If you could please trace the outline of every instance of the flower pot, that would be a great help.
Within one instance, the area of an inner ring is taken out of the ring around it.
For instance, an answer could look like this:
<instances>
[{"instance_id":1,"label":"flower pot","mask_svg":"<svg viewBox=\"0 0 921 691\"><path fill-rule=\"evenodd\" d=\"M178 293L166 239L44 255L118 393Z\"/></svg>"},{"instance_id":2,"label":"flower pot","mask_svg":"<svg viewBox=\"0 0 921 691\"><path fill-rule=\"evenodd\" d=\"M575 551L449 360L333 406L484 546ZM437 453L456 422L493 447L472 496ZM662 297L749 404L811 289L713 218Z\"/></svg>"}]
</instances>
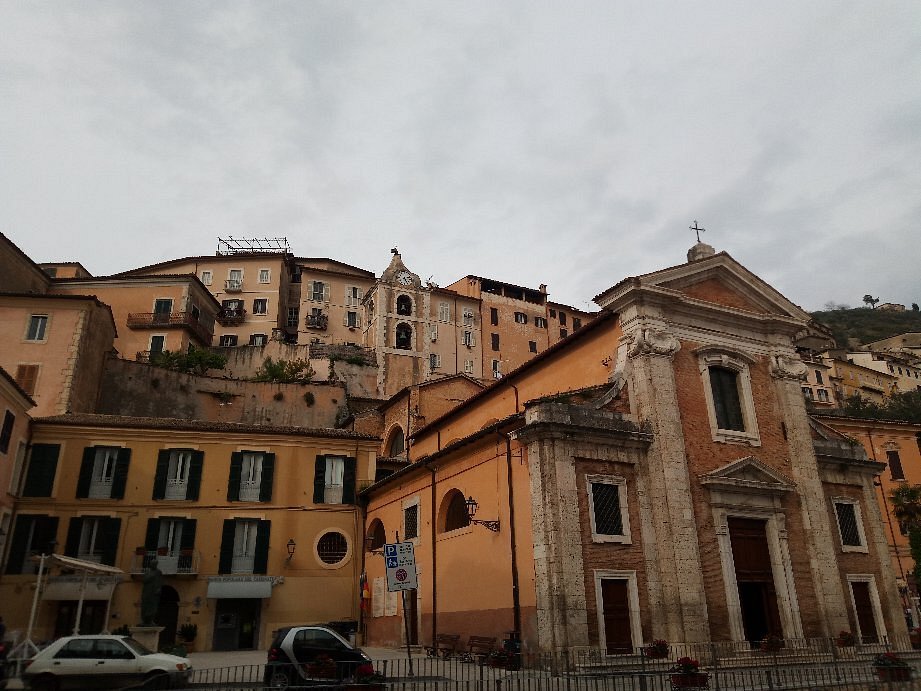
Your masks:
<instances>
[{"instance_id":1,"label":"flower pot","mask_svg":"<svg viewBox=\"0 0 921 691\"><path fill-rule=\"evenodd\" d=\"M709 688L709 674L701 672L693 672L689 673L678 673L670 675L671 689L685 688L694 689Z\"/></svg>"},{"instance_id":2,"label":"flower pot","mask_svg":"<svg viewBox=\"0 0 921 691\"><path fill-rule=\"evenodd\" d=\"M907 667L875 667L875 669L877 676L880 680L885 682L892 681L910 681L912 677L911 672L911 668Z\"/></svg>"}]
</instances>

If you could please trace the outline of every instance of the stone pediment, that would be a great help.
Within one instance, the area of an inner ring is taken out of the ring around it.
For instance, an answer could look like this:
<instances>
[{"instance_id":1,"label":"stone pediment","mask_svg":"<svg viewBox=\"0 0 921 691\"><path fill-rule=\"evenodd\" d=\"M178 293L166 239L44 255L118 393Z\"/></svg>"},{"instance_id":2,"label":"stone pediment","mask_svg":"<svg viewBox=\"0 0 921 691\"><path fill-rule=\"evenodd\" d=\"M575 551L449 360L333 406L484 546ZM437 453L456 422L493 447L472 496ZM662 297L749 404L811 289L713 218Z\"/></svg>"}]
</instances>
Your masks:
<instances>
[{"instance_id":1,"label":"stone pediment","mask_svg":"<svg viewBox=\"0 0 921 691\"><path fill-rule=\"evenodd\" d=\"M701 484L714 488L742 490L774 493L792 491L796 488L794 482L782 473L771 468L753 456L749 456L732 462L720 468L700 476Z\"/></svg>"}]
</instances>

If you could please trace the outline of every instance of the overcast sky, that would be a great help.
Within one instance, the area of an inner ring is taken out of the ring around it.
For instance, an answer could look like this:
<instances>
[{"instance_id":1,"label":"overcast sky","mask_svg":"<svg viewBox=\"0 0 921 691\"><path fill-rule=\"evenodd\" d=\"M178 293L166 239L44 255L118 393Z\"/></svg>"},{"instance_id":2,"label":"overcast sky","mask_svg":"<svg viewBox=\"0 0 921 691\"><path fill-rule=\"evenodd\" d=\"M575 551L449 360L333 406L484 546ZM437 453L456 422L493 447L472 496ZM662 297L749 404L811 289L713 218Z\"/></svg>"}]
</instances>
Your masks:
<instances>
[{"instance_id":1,"label":"overcast sky","mask_svg":"<svg viewBox=\"0 0 921 691\"><path fill-rule=\"evenodd\" d=\"M215 253L218 237L286 237L298 256L328 256L381 273L397 245L408 267L443 286L469 273L534 287L547 282L553 299L579 307L622 278L683 262L695 239L688 227L695 219L708 229L702 239L734 257L806 309L820 309L828 300L859 306L865 292L891 302L921 302L921 2L507 2L122 2L1 0L0 5L0 229L37 261L78 261L98 276L180 256Z\"/></svg>"}]
</instances>

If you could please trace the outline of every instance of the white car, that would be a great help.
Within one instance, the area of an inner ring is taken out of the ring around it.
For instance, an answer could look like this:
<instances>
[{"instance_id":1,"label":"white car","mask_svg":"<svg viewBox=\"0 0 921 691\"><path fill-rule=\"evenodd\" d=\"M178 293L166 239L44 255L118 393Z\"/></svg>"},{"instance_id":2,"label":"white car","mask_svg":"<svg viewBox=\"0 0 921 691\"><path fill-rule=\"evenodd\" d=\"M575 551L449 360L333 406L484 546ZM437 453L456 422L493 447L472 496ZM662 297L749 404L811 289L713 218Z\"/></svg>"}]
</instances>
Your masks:
<instances>
[{"instance_id":1,"label":"white car","mask_svg":"<svg viewBox=\"0 0 921 691\"><path fill-rule=\"evenodd\" d=\"M27 689L38 691L63 691L67 689L95 689L137 686L144 689L158 689L185 685L191 672L191 664L188 658L152 652L130 637L113 635L78 635L59 639L31 658L21 676Z\"/></svg>"}]
</instances>

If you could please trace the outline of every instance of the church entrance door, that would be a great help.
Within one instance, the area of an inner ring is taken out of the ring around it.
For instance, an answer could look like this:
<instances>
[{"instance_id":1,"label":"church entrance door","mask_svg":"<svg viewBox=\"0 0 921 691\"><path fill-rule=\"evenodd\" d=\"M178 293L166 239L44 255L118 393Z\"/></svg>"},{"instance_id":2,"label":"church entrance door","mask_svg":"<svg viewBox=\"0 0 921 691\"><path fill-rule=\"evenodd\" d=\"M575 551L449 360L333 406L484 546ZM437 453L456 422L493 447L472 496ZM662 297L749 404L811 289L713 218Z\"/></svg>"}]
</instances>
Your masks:
<instances>
[{"instance_id":1,"label":"church entrance door","mask_svg":"<svg viewBox=\"0 0 921 691\"><path fill-rule=\"evenodd\" d=\"M728 516L727 521L729 530L745 638L754 645L769 635L783 637L766 532L766 520Z\"/></svg>"},{"instance_id":2,"label":"church entrance door","mask_svg":"<svg viewBox=\"0 0 921 691\"><path fill-rule=\"evenodd\" d=\"M627 654L632 652L632 645L631 626L628 593L628 581L624 579L601 579L601 587L605 640L608 654Z\"/></svg>"}]
</instances>

